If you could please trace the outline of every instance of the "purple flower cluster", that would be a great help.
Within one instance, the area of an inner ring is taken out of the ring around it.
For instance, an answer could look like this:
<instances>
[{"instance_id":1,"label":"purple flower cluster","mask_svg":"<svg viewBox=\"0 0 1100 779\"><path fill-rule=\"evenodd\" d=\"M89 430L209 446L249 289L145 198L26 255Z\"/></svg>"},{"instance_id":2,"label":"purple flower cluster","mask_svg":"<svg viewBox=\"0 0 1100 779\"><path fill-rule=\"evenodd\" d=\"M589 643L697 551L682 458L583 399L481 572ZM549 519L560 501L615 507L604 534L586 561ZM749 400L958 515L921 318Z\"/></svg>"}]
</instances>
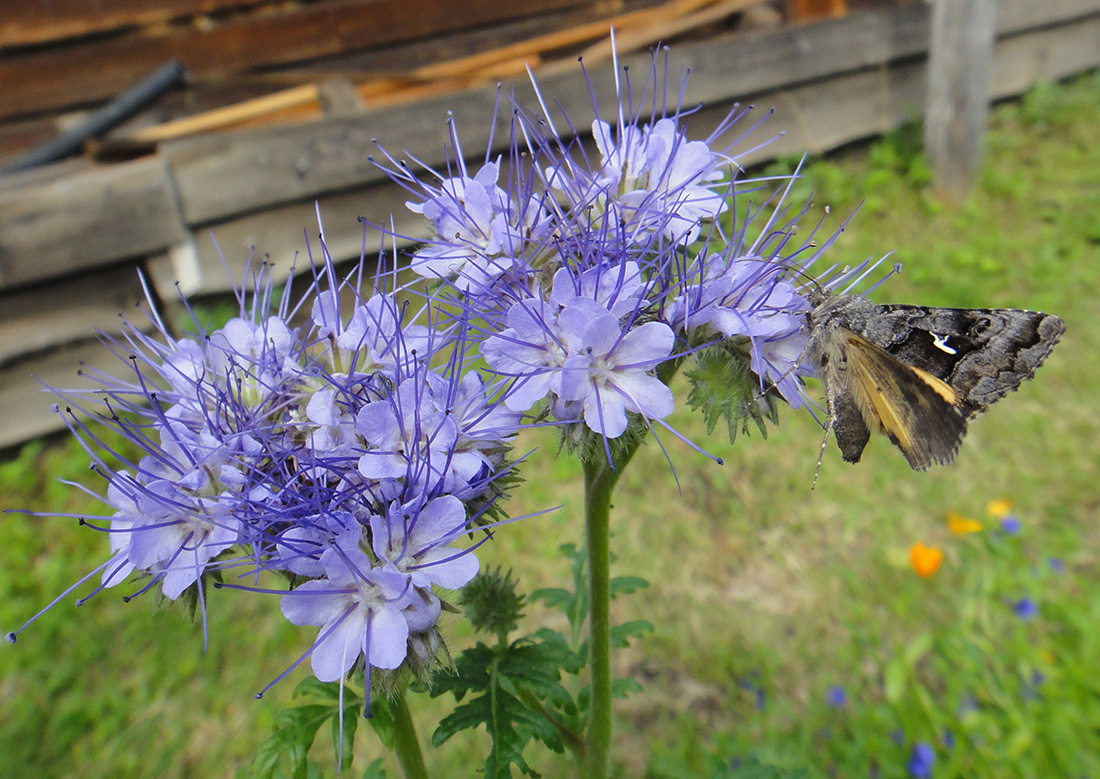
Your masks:
<instances>
[{"instance_id":1,"label":"purple flower cluster","mask_svg":"<svg viewBox=\"0 0 1100 779\"><path fill-rule=\"evenodd\" d=\"M481 329L481 354L495 375L510 384L507 408L536 416L544 412L561 424L578 423L607 440L624 434L632 417L648 423L665 419L674 409L673 395L657 374L658 367L718 343L744 351L762 389L774 386L789 402L800 406L806 299L791 280L821 252L810 235L795 241L797 214L782 206L790 183L763 197L772 206L768 220L752 218L762 212L760 205L739 208L748 194L768 188L765 180L744 179L730 148L715 149L715 139L743 115L733 111L707 140L687 140L687 113L677 108L645 117L629 114L628 104L646 104L646 95L622 98L616 120L592 123L593 154L577 139L558 133L549 110L535 116L514 105L510 157L487 160L472 177L460 161L457 171L428 171L427 183L403 165L390 173L417 197L406 205L431 221L431 238L412 258L412 270L435 283L463 312L464 321ZM655 62L646 85L665 83ZM737 228L731 235L721 222L732 210ZM452 127L455 160L463 157Z\"/></svg>"},{"instance_id":2,"label":"purple flower cluster","mask_svg":"<svg viewBox=\"0 0 1100 779\"><path fill-rule=\"evenodd\" d=\"M479 563L467 538L488 519L510 469L509 443L521 426L521 415L503 405L508 394L473 370L465 333L415 323L399 296L376 290L364 299L347 284L334 285L329 264L311 286L312 313L273 307L268 268L252 281L259 293L241 302L240 315L207 335L175 338L156 316L153 336L129 325L118 349L131 355L132 379L124 382L100 375L107 416L144 454L116 470L97 455L96 467L106 478L111 558L101 571L101 588L117 587L136 572L171 601L190 591L204 602L208 581L245 589L236 579L277 573L294 586L282 596L282 614L293 623L321 626L312 650L313 673L322 681L337 681L361 660L369 667L394 670L407 661L430 661L439 645L436 627L442 608L439 590L459 589L477 573ZM89 444L96 443L96 432L81 423L71 403L66 409L72 430Z\"/></svg>"},{"instance_id":3,"label":"purple flower cluster","mask_svg":"<svg viewBox=\"0 0 1100 779\"><path fill-rule=\"evenodd\" d=\"M742 115L733 112L707 140L687 140L686 113L678 108L637 117L626 106L665 101L623 97L616 120L592 123L596 153L557 131L548 110L538 117L514 106L510 152L468 172L453 134L455 170L419 178L403 165L390 173L415 196L407 206L428 221L432 238L410 257L416 284L360 292L356 272L341 281L327 260L296 307L286 291L276 305L269 270L255 274L252 296L241 294L239 315L209 334L176 338L153 313L153 334L129 327L117 352L133 364L130 381L101 376L102 421L121 431L144 455L113 468L72 393L67 416L106 479L111 558L101 571L101 588L116 587L136 573L170 600L191 594L204 605L208 583L280 594L283 615L293 623L321 628L311 651L313 673L323 681L337 680L359 664L369 669L428 668L440 644L437 627L446 591L463 587L478 571L475 531L505 518L499 505L515 465L510 446L521 427L548 419L570 431L615 440L636 424L660 422L675 410L668 379L679 362L712 345L743 353L763 390L774 385L791 404L800 404L806 300L792 280L830 244L795 236L799 213L785 207L790 176L760 202L745 208L747 194L768 189L768 181L745 179L729 147L716 150L714 141ZM264 588L262 577L275 574L289 582L289 589ZM663 83L655 62L648 85Z\"/></svg>"}]
</instances>

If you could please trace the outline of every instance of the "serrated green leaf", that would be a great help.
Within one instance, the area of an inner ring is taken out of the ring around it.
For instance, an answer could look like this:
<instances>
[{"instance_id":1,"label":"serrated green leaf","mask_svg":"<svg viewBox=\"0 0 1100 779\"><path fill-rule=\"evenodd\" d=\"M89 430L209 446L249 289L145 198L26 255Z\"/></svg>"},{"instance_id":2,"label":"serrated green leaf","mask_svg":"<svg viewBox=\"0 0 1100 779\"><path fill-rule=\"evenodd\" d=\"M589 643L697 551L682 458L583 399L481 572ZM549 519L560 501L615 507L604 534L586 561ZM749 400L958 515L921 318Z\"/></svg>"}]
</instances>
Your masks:
<instances>
[{"instance_id":1,"label":"serrated green leaf","mask_svg":"<svg viewBox=\"0 0 1100 779\"><path fill-rule=\"evenodd\" d=\"M396 736L395 732L393 708L389 701L384 698L371 700L370 716L365 719L386 749L392 751L394 747Z\"/></svg>"},{"instance_id":2,"label":"serrated green leaf","mask_svg":"<svg viewBox=\"0 0 1100 779\"><path fill-rule=\"evenodd\" d=\"M687 399L688 405L702 414L708 433L712 433L719 421L725 420L730 441L734 442L739 432L748 435L750 420L766 439L767 432L766 421L776 423L778 419L774 391L761 395L760 382L752 372L747 354L748 340L732 338L715 347L706 349L697 354L695 364L684 373L691 385Z\"/></svg>"},{"instance_id":3,"label":"serrated green leaf","mask_svg":"<svg viewBox=\"0 0 1100 779\"><path fill-rule=\"evenodd\" d=\"M555 662L562 671L571 675L578 675L587 663L587 652L582 653L571 649L566 638L560 633L549 628L541 628L532 636L547 645L548 649L556 650Z\"/></svg>"},{"instance_id":4,"label":"serrated green leaf","mask_svg":"<svg viewBox=\"0 0 1100 779\"><path fill-rule=\"evenodd\" d=\"M251 767L251 776L255 779L272 779L276 768L279 764L280 757L287 747L289 735L277 730L273 735L258 745L255 751Z\"/></svg>"},{"instance_id":5,"label":"serrated green leaf","mask_svg":"<svg viewBox=\"0 0 1100 779\"><path fill-rule=\"evenodd\" d=\"M645 620L635 620L622 624L613 626L610 631L610 643L612 647L621 648L628 647L630 638L638 638L646 633L654 630L653 624Z\"/></svg>"},{"instance_id":6,"label":"serrated green leaf","mask_svg":"<svg viewBox=\"0 0 1100 779\"><path fill-rule=\"evenodd\" d=\"M289 769L293 779L307 779L307 755L320 727L335 711L332 706L315 704L285 709L276 716L276 732L257 749L253 762L253 774L260 779L270 779L278 765ZM287 757L280 761L280 756L285 752Z\"/></svg>"},{"instance_id":7,"label":"serrated green leaf","mask_svg":"<svg viewBox=\"0 0 1100 779\"><path fill-rule=\"evenodd\" d=\"M561 732L541 709L529 707L524 698L542 701L571 717L576 715L577 707L560 682L560 670L563 665L574 666L577 659L560 635L550 631L545 634L545 640L521 639L506 647L490 648L481 643L459 655L455 662L456 674L440 677L440 684L431 692L434 696L445 690L452 692L459 701L466 693L473 696L441 721L432 736L432 744L438 747L462 730L484 727L493 742L484 770L486 779L510 777L511 765L529 776L537 775L524 760L522 752L529 741L538 740L554 751L565 750Z\"/></svg>"},{"instance_id":8,"label":"serrated green leaf","mask_svg":"<svg viewBox=\"0 0 1100 779\"><path fill-rule=\"evenodd\" d=\"M573 601L574 595L568 591L560 588L541 588L532 592L528 598L532 601L543 601L548 607L558 609L567 612Z\"/></svg>"},{"instance_id":9,"label":"serrated green leaf","mask_svg":"<svg viewBox=\"0 0 1100 779\"><path fill-rule=\"evenodd\" d=\"M611 597L614 598L621 594L631 594L639 590L649 587L650 583L645 579L641 577L615 577L610 580L609 586Z\"/></svg>"},{"instance_id":10,"label":"serrated green leaf","mask_svg":"<svg viewBox=\"0 0 1100 779\"><path fill-rule=\"evenodd\" d=\"M325 683L318 680L314 676L309 676L301 681L295 688L292 698L309 697L313 697L325 700L330 700L335 701L339 699L340 693L340 682L335 682ZM351 693L357 696L357 693Z\"/></svg>"},{"instance_id":11,"label":"serrated green leaf","mask_svg":"<svg viewBox=\"0 0 1100 779\"><path fill-rule=\"evenodd\" d=\"M359 721L356 711L352 711L349 716L348 707L345 707L344 717L332 716L331 721L334 756L342 771L350 770L353 760L354 739Z\"/></svg>"},{"instance_id":12,"label":"serrated green leaf","mask_svg":"<svg viewBox=\"0 0 1100 779\"><path fill-rule=\"evenodd\" d=\"M644 687L636 680L632 678L616 678L611 680L611 694L614 699L622 699L627 697L631 694L636 694L644 691Z\"/></svg>"}]
</instances>

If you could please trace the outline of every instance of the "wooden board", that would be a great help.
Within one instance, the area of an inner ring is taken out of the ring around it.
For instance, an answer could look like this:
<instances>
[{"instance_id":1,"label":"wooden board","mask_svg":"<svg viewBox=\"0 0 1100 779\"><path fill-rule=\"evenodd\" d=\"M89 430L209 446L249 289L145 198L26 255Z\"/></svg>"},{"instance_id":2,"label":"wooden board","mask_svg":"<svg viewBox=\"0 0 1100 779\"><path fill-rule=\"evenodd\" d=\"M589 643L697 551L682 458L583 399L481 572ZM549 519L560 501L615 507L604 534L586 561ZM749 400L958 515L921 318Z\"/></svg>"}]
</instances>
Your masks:
<instances>
[{"instance_id":1,"label":"wooden board","mask_svg":"<svg viewBox=\"0 0 1100 779\"><path fill-rule=\"evenodd\" d=\"M60 178L22 186L0 187L0 290L156 251L183 240L185 233L178 217L167 173L160 159L148 158L125 163L92 168Z\"/></svg>"},{"instance_id":2,"label":"wooden board","mask_svg":"<svg viewBox=\"0 0 1100 779\"><path fill-rule=\"evenodd\" d=\"M65 47L64 56L48 48L11 52L0 56L0 118L101 100L118 93L174 56L185 64L193 78L208 79L252 69L303 61L329 54L429 36L561 8L587 4L582 0L527 0L522 5L502 0L463 0L460 13L452 0L417 0L416 13L411 13L408 0L335 0L310 4L277 6L278 12L229 18L197 24L171 25L154 32L139 29L120 34L75 41Z\"/></svg>"},{"instance_id":3,"label":"wooden board","mask_svg":"<svg viewBox=\"0 0 1100 779\"><path fill-rule=\"evenodd\" d=\"M64 427L63 420L51 409L51 405L59 402L57 396L45 390L42 385L58 388L91 388L95 386L88 378L77 374L82 368L95 367L115 377L133 377L129 366L112 355L98 341L90 340L74 346L59 349L30 362L22 361L0 369L0 406L3 410L3 422L0 426L0 447L6 447ZM103 411L102 403L88 396L84 405L96 411Z\"/></svg>"},{"instance_id":4,"label":"wooden board","mask_svg":"<svg viewBox=\"0 0 1100 779\"><path fill-rule=\"evenodd\" d=\"M357 119L325 119L293 126L183 140L163 145L162 152L177 181L182 209L188 224L202 224L292 201L378 182L382 176L365 158L376 151L374 136L395 155L407 153L436 165L443 158L447 135L445 119L452 112L467 156L482 155L489 137L489 122L498 97L494 87L465 90L410 104L370 110ZM748 33L679 46L671 52L673 78L682 68L691 70L687 104L723 102L772 89L779 89L918 56L927 50L929 13L925 3L914 3L898 8L852 14L846 18L764 32ZM539 78L544 93L562 105L578 127L587 127L594 115L588 90L578 72ZM603 113L613 112L613 74L608 67L596 67L589 73ZM1053 20L1078 17L1087 10L1100 15L1100 0L1057 0L1049 5ZM997 21L1002 34L1016 30L1018 10L1029 20L1033 15L1025 0L1006 0ZM512 87L521 106L535 103L529 84L519 83ZM623 59L635 74L648 70L647 54ZM498 144L507 141L507 126L502 119L494 130Z\"/></svg>"},{"instance_id":5,"label":"wooden board","mask_svg":"<svg viewBox=\"0 0 1100 779\"><path fill-rule=\"evenodd\" d=\"M342 262L359 258L363 253L372 262L384 245L392 251L392 242L373 226L364 227L357 218L361 215L379 222L393 213L393 227L399 233L421 239L426 237L427 226L422 217L403 207L404 195L396 186L384 185L326 196L315 202L300 202L245 216L198 230L192 241L148 262L150 276L160 296L166 301L177 299L176 283L186 295L221 293L232 289L250 256L254 263L265 257L274 263L276 279L285 279L293 265L301 278L308 274L309 246L315 263L322 262L317 214L320 208L326 245L335 262ZM403 239L398 245L407 246L411 241ZM227 267L237 276L233 279Z\"/></svg>"},{"instance_id":6,"label":"wooden board","mask_svg":"<svg viewBox=\"0 0 1100 779\"><path fill-rule=\"evenodd\" d=\"M746 128L759 114L774 107L776 114L747 138L747 147L763 142L781 130L785 135L737 160L746 166L787 155L803 153L820 154L851 142L885 133L915 118L926 93L926 70L924 61L908 61L786 90L746 96L745 104L754 103L759 107L745 121ZM1037 82L1060 79L1100 66L1100 16L1067 27L1049 28L1003 40L995 45L990 95L993 100L1021 94ZM708 106L692 119L694 125L704 132L723 117L730 106Z\"/></svg>"},{"instance_id":7,"label":"wooden board","mask_svg":"<svg viewBox=\"0 0 1100 779\"><path fill-rule=\"evenodd\" d=\"M167 22L175 19L261 4L265 0L96 0L4 0L0 18L0 48L40 43L107 32L121 28Z\"/></svg>"},{"instance_id":8,"label":"wooden board","mask_svg":"<svg viewBox=\"0 0 1100 779\"><path fill-rule=\"evenodd\" d=\"M132 316L136 302L145 299L139 280L137 263L125 262L89 273L69 276L44 285L0 293L0 366L21 358L68 343L86 339L97 330L110 333L120 333L123 316ZM142 322L145 317L140 315L134 321Z\"/></svg>"}]
</instances>

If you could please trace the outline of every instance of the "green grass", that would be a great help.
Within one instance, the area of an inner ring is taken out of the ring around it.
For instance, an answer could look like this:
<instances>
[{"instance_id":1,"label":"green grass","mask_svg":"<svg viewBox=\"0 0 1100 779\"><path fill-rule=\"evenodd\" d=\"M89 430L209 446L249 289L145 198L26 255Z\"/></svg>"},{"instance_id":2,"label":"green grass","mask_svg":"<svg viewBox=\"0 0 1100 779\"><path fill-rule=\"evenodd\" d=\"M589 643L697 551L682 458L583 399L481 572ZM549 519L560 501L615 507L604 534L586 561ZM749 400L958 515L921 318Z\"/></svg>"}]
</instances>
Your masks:
<instances>
[{"instance_id":1,"label":"green grass","mask_svg":"<svg viewBox=\"0 0 1100 779\"><path fill-rule=\"evenodd\" d=\"M682 409L670 422L726 461L722 468L672 439L666 440L681 492L659 447L645 446L620 483L613 514L615 575L644 575L653 586L614 603L616 620L649 619L656 632L615 656L618 674L638 677L647 692L618 702L615 750L619 776L698 777L721 761L751 757L814 769L816 775L902 777L911 745L923 740L937 747L936 777L1030 777L1100 775L1100 687L1096 675L1100 636L1100 421L1096 399L1100 362L1100 77L1093 75L1065 85L1044 86L994 111L982 181L967 204L950 208L933 201L912 129L810 165L800 191L832 207L835 223L861 203L863 208L829 255L845 265L894 250L905 271L875 292L874 299L934 305L1027 307L1062 315L1068 334L1037 377L975 422L954 466L914 474L886 440L873 440L860 465L846 466L830 443L817 491L809 491L822 432L807 415L785 410L780 427L733 444L707 438L700 421ZM254 746L266 737L304 667L258 702L251 696L298 657L313 637L277 616L277 600L224 591L212 596L207 653L201 630L175 608L153 609L151 597L123 604L114 590L75 610L71 594L0 654L0 753L6 776L170 777L243 775ZM515 514L561 504L560 511L508 527L479 555L485 565L513 567L526 590L561 584L569 572L556 546L583 538L579 467L555 454L553 437L529 435L523 443L538 448L512 507ZM10 630L105 558L106 540L72 521L9 515L0 528L0 625ZM54 476L87 481L81 452L70 443L33 444L0 468L0 505L40 510L95 511ZM467 734L427 757L437 776L473 776L479 734ZM944 566L928 580L915 576L905 554L916 540L944 549ZM1018 537L999 533L983 507L993 498L1010 498L1024 529ZM950 510L987 522L982 533L954 537L944 522ZM425 744L443 703L412 699ZM549 777L570 775L567 758L530 753L531 763ZM360 737L356 751L359 770L382 751L374 737ZM1014 616L1011 605L1026 595L1039 603L1039 616L1029 621ZM848 692L844 707L829 707L824 696L833 684ZM527 627L562 619L531 606ZM465 624L453 621L453 649L472 639ZM1051 571L1051 557L1064 560L1064 572Z\"/></svg>"}]
</instances>

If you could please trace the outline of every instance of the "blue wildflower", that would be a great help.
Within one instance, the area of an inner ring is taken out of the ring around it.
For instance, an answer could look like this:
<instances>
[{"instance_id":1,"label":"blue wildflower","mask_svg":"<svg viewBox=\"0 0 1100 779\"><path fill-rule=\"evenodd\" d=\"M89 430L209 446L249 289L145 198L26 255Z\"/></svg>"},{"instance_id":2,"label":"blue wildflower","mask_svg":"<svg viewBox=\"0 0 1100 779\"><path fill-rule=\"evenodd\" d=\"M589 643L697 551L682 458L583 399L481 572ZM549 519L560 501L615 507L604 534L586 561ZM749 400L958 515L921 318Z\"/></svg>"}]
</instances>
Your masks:
<instances>
[{"instance_id":1,"label":"blue wildflower","mask_svg":"<svg viewBox=\"0 0 1100 779\"><path fill-rule=\"evenodd\" d=\"M914 779L931 779L936 756L934 748L926 742L918 742L912 749L907 765L908 774Z\"/></svg>"},{"instance_id":2,"label":"blue wildflower","mask_svg":"<svg viewBox=\"0 0 1100 779\"><path fill-rule=\"evenodd\" d=\"M953 731L947 728L945 728L943 732L942 739L945 749L950 750L954 748L956 741Z\"/></svg>"},{"instance_id":3,"label":"blue wildflower","mask_svg":"<svg viewBox=\"0 0 1100 779\"><path fill-rule=\"evenodd\" d=\"M1029 620L1037 616L1039 609L1035 601L1028 597L1023 597L1014 603L1013 610L1017 617L1025 620Z\"/></svg>"},{"instance_id":4,"label":"blue wildflower","mask_svg":"<svg viewBox=\"0 0 1100 779\"><path fill-rule=\"evenodd\" d=\"M1017 535L1021 532L1022 526L1020 520L1015 516L1010 514L1003 517L1000 522L1001 531L1009 535Z\"/></svg>"},{"instance_id":5,"label":"blue wildflower","mask_svg":"<svg viewBox=\"0 0 1100 779\"><path fill-rule=\"evenodd\" d=\"M830 687L826 693L825 700L828 706L836 708L843 707L846 703L847 697L844 688L837 685Z\"/></svg>"}]
</instances>

